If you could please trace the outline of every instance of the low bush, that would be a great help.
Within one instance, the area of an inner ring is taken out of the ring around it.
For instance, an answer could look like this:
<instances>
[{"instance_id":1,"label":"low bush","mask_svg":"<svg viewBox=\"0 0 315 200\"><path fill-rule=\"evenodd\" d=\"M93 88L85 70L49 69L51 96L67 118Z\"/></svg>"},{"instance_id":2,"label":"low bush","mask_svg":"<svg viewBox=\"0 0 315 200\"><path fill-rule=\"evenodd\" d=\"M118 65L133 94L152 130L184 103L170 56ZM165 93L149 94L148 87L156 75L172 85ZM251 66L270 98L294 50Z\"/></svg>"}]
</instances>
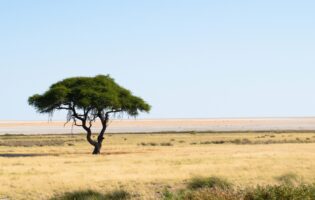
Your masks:
<instances>
[{"instance_id":1,"label":"low bush","mask_svg":"<svg viewBox=\"0 0 315 200\"><path fill-rule=\"evenodd\" d=\"M159 146L173 146L173 144L169 142L164 142L159 144L161 145Z\"/></svg>"},{"instance_id":2,"label":"low bush","mask_svg":"<svg viewBox=\"0 0 315 200\"><path fill-rule=\"evenodd\" d=\"M143 142L137 145L146 146L173 146L173 144L169 142L165 142L159 143L151 142L147 143Z\"/></svg>"},{"instance_id":3,"label":"low bush","mask_svg":"<svg viewBox=\"0 0 315 200\"><path fill-rule=\"evenodd\" d=\"M296 174L292 173L287 173L285 174L284 174L280 176L275 177L275 179L279 181L280 183L290 185L297 184L299 182L299 178Z\"/></svg>"},{"instance_id":4,"label":"low bush","mask_svg":"<svg viewBox=\"0 0 315 200\"><path fill-rule=\"evenodd\" d=\"M302 185L296 186L281 184L283 185L273 186L259 186L255 188L251 189L248 189L245 193L243 199L246 200L314 200L315 198L315 186L313 185Z\"/></svg>"},{"instance_id":5,"label":"low bush","mask_svg":"<svg viewBox=\"0 0 315 200\"><path fill-rule=\"evenodd\" d=\"M130 199L130 194L127 192L123 190L118 190L111 192L104 195L105 199L106 200L125 200Z\"/></svg>"},{"instance_id":6,"label":"low bush","mask_svg":"<svg viewBox=\"0 0 315 200\"><path fill-rule=\"evenodd\" d=\"M142 142L139 144L137 145L146 146L158 146L158 144L153 142L148 143Z\"/></svg>"},{"instance_id":7,"label":"low bush","mask_svg":"<svg viewBox=\"0 0 315 200\"><path fill-rule=\"evenodd\" d=\"M242 138L244 139L237 139L230 141L231 143L236 144L250 144L254 143L250 140L246 138Z\"/></svg>"},{"instance_id":8,"label":"low bush","mask_svg":"<svg viewBox=\"0 0 315 200\"><path fill-rule=\"evenodd\" d=\"M177 193L174 193L167 190L163 193L164 200L240 200L240 196L233 191L210 188L201 188L203 189L193 190L183 190Z\"/></svg>"},{"instance_id":9,"label":"low bush","mask_svg":"<svg viewBox=\"0 0 315 200\"><path fill-rule=\"evenodd\" d=\"M211 177L207 178L195 177L197 178L193 178L190 182L189 180L188 187L189 189L194 190L202 188L213 188L220 189L224 190L229 189L232 187L232 184L226 180L222 178L216 177Z\"/></svg>"},{"instance_id":10,"label":"low bush","mask_svg":"<svg viewBox=\"0 0 315 200\"><path fill-rule=\"evenodd\" d=\"M237 138L238 139L229 140L207 141L198 142L202 145L215 144L230 144L245 145L250 144L254 145L267 144L274 144L293 143L315 143L315 141L311 140L310 138L303 140L300 139L290 140L285 139L281 140L274 140L270 139L266 140L253 140L253 141L246 138L241 139ZM189 143L192 145L197 143Z\"/></svg>"},{"instance_id":11,"label":"low bush","mask_svg":"<svg viewBox=\"0 0 315 200\"><path fill-rule=\"evenodd\" d=\"M213 142L211 141L202 141L204 142L200 142L200 144L213 144Z\"/></svg>"},{"instance_id":12,"label":"low bush","mask_svg":"<svg viewBox=\"0 0 315 200\"><path fill-rule=\"evenodd\" d=\"M226 190L211 188L204 188L194 191L192 191L188 192L182 196L184 200L239 200L240 198L240 196L232 190Z\"/></svg>"},{"instance_id":13,"label":"low bush","mask_svg":"<svg viewBox=\"0 0 315 200\"><path fill-rule=\"evenodd\" d=\"M177 192L173 192L166 190L163 194L164 200L315 200L315 184L302 184L296 185L290 184L291 179L296 179L296 176L291 174L287 174L278 177L279 179L290 183L284 183L280 185L276 185L258 186L244 189L232 187L230 183L223 179L215 177L205 178L195 178L188 182L187 188Z\"/></svg>"},{"instance_id":14,"label":"low bush","mask_svg":"<svg viewBox=\"0 0 315 200\"><path fill-rule=\"evenodd\" d=\"M55 197L50 200L125 200L130 199L130 194L127 192L123 190L119 190L104 194L90 190L85 190L87 191L78 191L66 193L58 197Z\"/></svg>"}]
</instances>

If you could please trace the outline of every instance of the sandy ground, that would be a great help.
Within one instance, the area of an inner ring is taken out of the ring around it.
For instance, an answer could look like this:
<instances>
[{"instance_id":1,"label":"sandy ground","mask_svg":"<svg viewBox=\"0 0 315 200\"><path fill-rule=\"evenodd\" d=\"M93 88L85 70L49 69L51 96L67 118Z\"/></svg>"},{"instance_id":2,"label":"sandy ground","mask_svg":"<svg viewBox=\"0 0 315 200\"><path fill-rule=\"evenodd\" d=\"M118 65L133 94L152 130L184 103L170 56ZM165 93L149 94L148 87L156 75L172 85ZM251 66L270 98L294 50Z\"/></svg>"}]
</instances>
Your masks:
<instances>
[{"instance_id":1,"label":"sandy ground","mask_svg":"<svg viewBox=\"0 0 315 200\"><path fill-rule=\"evenodd\" d=\"M258 131L265 130L263 131L276 130L295 130L300 131L311 130L315 130L315 118L250 118L248 119L165 119L145 120L141 119L125 120L112 120L108 129L108 132L115 133L119 132L123 133L134 132L153 132L176 131ZM54 121L50 122L46 121L0 121L0 135L7 134L61 134L78 133L82 132L82 129L78 127L72 127L70 123L65 126L63 121ZM99 124L95 124L95 131L99 128Z\"/></svg>"},{"instance_id":2,"label":"sandy ground","mask_svg":"<svg viewBox=\"0 0 315 200\"><path fill-rule=\"evenodd\" d=\"M199 133L187 134L176 133L178 134L112 134L105 137L102 154L98 156L91 155L92 148L86 141L84 135L4 136L0 136L0 142L7 144L13 144L13 146L0 146L0 199L29 200L46 200L55 195L65 192L80 190L91 189L101 192L106 192L121 188L139 196L141 200L157 199L166 187L177 189L183 187L188 180L197 176L207 177L212 176L222 177L241 187L279 183L278 177L293 173L301 182L310 183L315 182L315 175L314 171L315 165L315 133L279 133L275 134L269 133ZM284 143L272 144L208 144L200 142L215 141L226 141L245 138L251 141L281 141ZM56 143L47 143L51 146L20 146L24 144L34 144L45 141L49 142L65 141L63 145ZM171 146L161 146L160 143L171 143ZM141 145L141 143L156 144L147 146ZM292 140L296 140L296 143L285 143Z\"/></svg>"}]
</instances>

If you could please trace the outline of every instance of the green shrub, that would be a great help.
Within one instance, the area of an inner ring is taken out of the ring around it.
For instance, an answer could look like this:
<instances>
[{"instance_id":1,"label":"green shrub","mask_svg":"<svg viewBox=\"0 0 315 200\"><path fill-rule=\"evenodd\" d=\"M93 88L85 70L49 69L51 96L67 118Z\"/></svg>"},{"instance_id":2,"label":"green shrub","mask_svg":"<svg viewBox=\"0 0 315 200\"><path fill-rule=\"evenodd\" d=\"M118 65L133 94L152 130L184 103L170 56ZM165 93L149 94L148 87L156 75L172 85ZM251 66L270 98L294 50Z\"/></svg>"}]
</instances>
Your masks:
<instances>
[{"instance_id":1,"label":"green shrub","mask_svg":"<svg viewBox=\"0 0 315 200\"><path fill-rule=\"evenodd\" d=\"M299 182L299 179L297 175L293 173L287 173L282 175L274 178L276 179L276 180L283 184L291 185L295 184Z\"/></svg>"},{"instance_id":2,"label":"green shrub","mask_svg":"<svg viewBox=\"0 0 315 200\"><path fill-rule=\"evenodd\" d=\"M146 146L146 143L142 142L139 144L137 145Z\"/></svg>"},{"instance_id":3,"label":"green shrub","mask_svg":"<svg viewBox=\"0 0 315 200\"><path fill-rule=\"evenodd\" d=\"M183 200L239 200L240 198L241 197L232 190L225 190L213 188L204 188L197 190L188 192L184 195L182 197Z\"/></svg>"},{"instance_id":4,"label":"green shrub","mask_svg":"<svg viewBox=\"0 0 315 200\"><path fill-rule=\"evenodd\" d=\"M231 143L236 144L252 144L253 142L247 138L242 138L244 139L235 139L230 141Z\"/></svg>"},{"instance_id":5,"label":"green shrub","mask_svg":"<svg viewBox=\"0 0 315 200\"><path fill-rule=\"evenodd\" d=\"M146 144L149 146L157 146L158 144L154 142L151 142Z\"/></svg>"},{"instance_id":6,"label":"green shrub","mask_svg":"<svg viewBox=\"0 0 315 200\"><path fill-rule=\"evenodd\" d=\"M315 185L302 185L296 186L288 185L282 184L284 185L268 186L259 186L242 190L241 189L237 190L232 189L208 188L205 187L194 190L187 189L174 193L167 191L163 193L164 200L315 200Z\"/></svg>"},{"instance_id":7,"label":"green shrub","mask_svg":"<svg viewBox=\"0 0 315 200\"><path fill-rule=\"evenodd\" d=\"M314 200L315 198L315 186L313 185L302 185L298 186L286 185L280 185L278 186L259 186L253 189L249 189L244 195L244 200Z\"/></svg>"},{"instance_id":8,"label":"green shrub","mask_svg":"<svg viewBox=\"0 0 315 200\"><path fill-rule=\"evenodd\" d=\"M222 140L218 140L220 141L214 141L211 143L216 144L224 144L226 142Z\"/></svg>"},{"instance_id":9,"label":"green shrub","mask_svg":"<svg viewBox=\"0 0 315 200\"><path fill-rule=\"evenodd\" d=\"M176 198L176 194L172 192L167 189L166 188L163 192L163 199L166 200L174 200L179 198Z\"/></svg>"},{"instance_id":10,"label":"green shrub","mask_svg":"<svg viewBox=\"0 0 315 200\"><path fill-rule=\"evenodd\" d=\"M232 142L230 143L237 144L241 144L241 139L235 139L229 142Z\"/></svg>"},{"instance_id":11,"label":"green shrub","mask_svg":"<svg viewBox=\"0 0 315 200\"><path fill-rule=\"evenodd\" d=\"M205 144L222 144L226 143L226 141L220 140L216 141L205 141L199 143L204 145Z\"/></svg>"},{"instance_id":12,"label":"green shrub","mask_svg":"<svg viewBox=\"0 0 315 200\"><path fill-rule=\"evenodd\" d=\"M146 142L142 142L139 144L137 145L146 146L173 146L173 144L169 142L163 142L159 144L154 142L144 143Z\"/></svg>"},{"instance_id":13,"label":"green shrub","mask_svg":"<svg viewBox=\"0 0 315 200\"><path fill-rule=\"evenodd\" d=\"M104 194L90 190L85 190L87 191L78 191L66 193L64 195L57 197L52 198L51 200L126 200L130 198L130 194L128 192L121 190L114 191L106 194Z\"/></svg>"},{"instance_id":14,"label":"green shrub","mask_svg":"<svg viewBox=\"0 0 315 200\"><path fill-rule=\"evenodd\" d=\"M173 144L169 142L163 142L159 144L161 145L159 146L173 146Z\"/></svg>"},{"instance_id":15,"label":"green shrub","mask_svg":"<svg viewBox=\"0 0 315 200\"><path fill-rule=\"evenodd\" d=\"M118 190L105 194L105 196L104 196L106 200L125 200L130 198L130 194L127 192L123 190Z\"/></svg>"},{"instance_id":16,"label":"green shrub","mask_svg":"<svg viewBox=\"0 0 315 200\"><path fill-rule=\"evenodd\" d=\"M200 142L200 144L213 144L213 142L211 141L202 141L204 142Z\"/></svg>"},{"instance_id":17,"label":"green shrub","mask_svg":"<svg viewBox=\"0 0 315 200\"><path fill-rule=\"evenodd\" d=\"M201 188L203 189L193 190L182 190L177 193L174 193L167 190L163 193L163 199L166 200L239 200L242 198L232 190L225 190L213 188Z\"/></svg>"},{"instance_id":18,"label":"green shrub","mask_svg":"<svg viewBox=\"0 0 315 200\"><path fill-rule=\"evenodd\" d=\"M258 186L244 189L232 187L232 184L223 179L217 177L203 178L195 178L188 182L187 188L176 192L172 192L167 190L164 191L163 196L163 200L315 200L315 184L302 184L294 185L289 182L298 179L295 174L290 173L277 177L284 183L280 185L276 185Z\"/></svg>"},{"instance_id":19,"label":"green shrub","mask_svg":"<svg viewBox=\"0 0 315 200\"><path fill-rule=\"evenodd\" d=\"M139 144L137 145L146 146L156 146L159 144L152 142L148 143L142 142Z\"/></svg>"},{"instance_id":20,"label":"green shrub","mask_svg":"<svg viewBox=\"0 0 315 200\"><path fill-rule=\"evenodd\" d=\"M193 178L188 184L188 188L194 190L202 188L213 188L226 190L224 189L230 189L232 186L233 185L226 180L218 177L211 177L207 178L195 177L197 178Z\"/></svg>"}]
</instances>

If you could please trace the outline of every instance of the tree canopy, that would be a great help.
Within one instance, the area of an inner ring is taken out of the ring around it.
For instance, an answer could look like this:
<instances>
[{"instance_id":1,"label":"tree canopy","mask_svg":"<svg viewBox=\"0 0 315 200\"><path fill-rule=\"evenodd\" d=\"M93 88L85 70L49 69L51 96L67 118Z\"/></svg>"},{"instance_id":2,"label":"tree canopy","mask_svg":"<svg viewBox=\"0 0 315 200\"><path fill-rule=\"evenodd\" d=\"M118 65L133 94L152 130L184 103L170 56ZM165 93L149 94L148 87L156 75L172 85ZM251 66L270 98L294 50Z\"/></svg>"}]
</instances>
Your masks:
<instances>
[{"instance_id":1,"label":"tree canopy","mask_svg":"<svg viewBox=\"0 0 315 200\"><path fill-rule=\"evenodd\" d=\"M148 112L150 109L150 105L145 102L144 100L139 97L135 96L128 90L115 83L114 79L107 75L99 75L95 77L80 77L68 78L54 84L42 95L37 94L30 97L28 101L30 105L34 106L39 113L50 113L56 110L76 108L85 111L89 110L95 112L125 112L133 117L143 111Z\"/></svg>"}]
</instances>

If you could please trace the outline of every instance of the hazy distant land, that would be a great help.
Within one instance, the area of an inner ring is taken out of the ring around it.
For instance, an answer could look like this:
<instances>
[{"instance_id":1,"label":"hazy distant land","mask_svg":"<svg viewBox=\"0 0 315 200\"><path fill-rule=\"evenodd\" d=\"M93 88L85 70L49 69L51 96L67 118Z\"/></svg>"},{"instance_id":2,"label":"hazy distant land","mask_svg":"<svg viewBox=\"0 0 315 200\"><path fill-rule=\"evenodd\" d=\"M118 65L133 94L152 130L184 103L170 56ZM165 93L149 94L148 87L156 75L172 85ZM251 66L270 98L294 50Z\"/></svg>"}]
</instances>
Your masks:
<instances>
[{"instance_id":1,"label":"hazy distant land","mask_svg":"<svg viewBox=\"0 0 315 200\"><path fill-rule=\"evenodd\" d=\"M161 132L172 131L176 132L185 131L292 131L290 130L299 131L310 131L315 130L315 118L243 118L239 119L148 119L112 120L108 129L108 132L113 133L128 133L132 132L136 133L143 132ZM80 133L84 131L79 127L72 127L71 122L64 126L65 121L50 121L52 122L44 121L0 121L0 135L7 134L59 134ZM99 124L95 124L95 128L99 128Z\"/></svg>"}]
</instances>

